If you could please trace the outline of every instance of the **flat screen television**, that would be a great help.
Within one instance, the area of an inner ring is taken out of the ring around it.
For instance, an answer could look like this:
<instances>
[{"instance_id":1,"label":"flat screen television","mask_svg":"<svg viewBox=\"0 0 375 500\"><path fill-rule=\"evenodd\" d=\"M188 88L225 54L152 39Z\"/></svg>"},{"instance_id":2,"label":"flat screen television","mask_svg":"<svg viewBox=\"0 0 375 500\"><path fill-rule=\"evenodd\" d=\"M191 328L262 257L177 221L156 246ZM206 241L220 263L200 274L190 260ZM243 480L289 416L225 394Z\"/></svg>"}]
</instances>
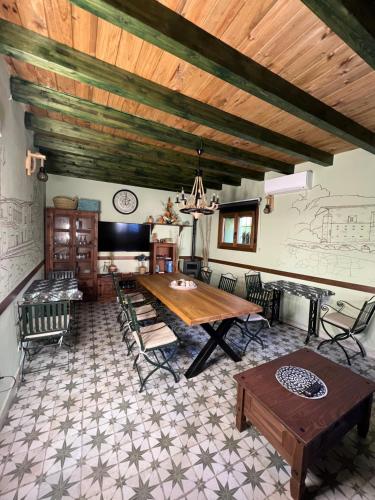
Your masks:
<instances>
[{"instance_id":1,"label":"flat screen television","mask_svg":"<svg viewBox=\"0 0 375 500\"><path fill-rule=\"evenodd\" d=\"M99 221L98 232L98 251L112 251L147 252L150 248L150 226L141 224L131 223L123 223Z\"/></svg>"}]
</instances>

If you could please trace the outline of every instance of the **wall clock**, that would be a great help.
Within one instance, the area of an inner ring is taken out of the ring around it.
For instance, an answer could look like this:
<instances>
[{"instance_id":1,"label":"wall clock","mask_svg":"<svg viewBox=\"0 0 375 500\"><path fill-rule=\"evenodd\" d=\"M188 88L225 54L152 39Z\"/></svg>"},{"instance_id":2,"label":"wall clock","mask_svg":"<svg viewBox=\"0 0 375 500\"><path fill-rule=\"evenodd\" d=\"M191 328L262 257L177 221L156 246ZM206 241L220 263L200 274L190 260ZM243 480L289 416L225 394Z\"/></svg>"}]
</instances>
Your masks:
<instances>
[{"instance_id":1,"label":"wall clock","mask_svg":"<svg viewBox=\"0 0 375 500\"><path fill-rule=\"evenodd\" d=\"M126 214L127 215L133 213L137 209L138 205L138 199L134 192L124 189L117 191L113 197L113 204L115 209L122 214Z\"/></svg>"}]
</instances>

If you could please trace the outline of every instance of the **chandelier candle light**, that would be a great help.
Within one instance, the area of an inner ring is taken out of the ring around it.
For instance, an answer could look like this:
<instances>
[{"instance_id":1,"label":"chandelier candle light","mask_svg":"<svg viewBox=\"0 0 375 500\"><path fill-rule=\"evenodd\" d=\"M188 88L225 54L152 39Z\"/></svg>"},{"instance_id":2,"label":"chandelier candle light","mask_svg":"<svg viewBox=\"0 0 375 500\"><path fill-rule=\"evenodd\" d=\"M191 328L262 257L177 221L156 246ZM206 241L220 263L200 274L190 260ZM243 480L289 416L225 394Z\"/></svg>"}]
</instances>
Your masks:
<instances>
[{"instance_id":1,"label":"chandelier candle light","mask_svg":"<svg viewBox=\"0 0 375 500\"><path fill-rule=\"evenodd\" d=\"M191 194L187 198L182 187L181 193L176 195L176 203L182 213L191 214L195 220L199 219L203 215L212 215L219 205L219 199L214 192L211 198L210 203L208 203L203 184L202 175L202 171L200 167L200 159L203 152L202 144L198 150L197 148L198 160L198 166Z\"/></svg>"}]
</instances>

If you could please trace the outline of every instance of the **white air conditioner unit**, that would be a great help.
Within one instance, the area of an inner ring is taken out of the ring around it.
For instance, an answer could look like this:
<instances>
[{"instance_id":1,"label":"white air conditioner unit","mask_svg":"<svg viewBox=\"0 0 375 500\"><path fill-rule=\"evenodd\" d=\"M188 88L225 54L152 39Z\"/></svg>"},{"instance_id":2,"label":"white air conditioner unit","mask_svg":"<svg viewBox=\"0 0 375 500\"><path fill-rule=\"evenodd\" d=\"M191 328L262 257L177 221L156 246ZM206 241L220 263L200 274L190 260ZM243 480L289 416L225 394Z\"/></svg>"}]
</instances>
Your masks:
<instances>
[{"instance_id":1,"label":"white air conditioner unit","mask_svg":"<svg viewBox=\"0 0 375 500\"><path fill-rule=\"evenodd\" d=\"M271 195L285 193L289 193L304 190L311 189L312 183L313 171L303 171L295 174L287 175L265 180L265 195Z\"/></svg>"}]
</instances>

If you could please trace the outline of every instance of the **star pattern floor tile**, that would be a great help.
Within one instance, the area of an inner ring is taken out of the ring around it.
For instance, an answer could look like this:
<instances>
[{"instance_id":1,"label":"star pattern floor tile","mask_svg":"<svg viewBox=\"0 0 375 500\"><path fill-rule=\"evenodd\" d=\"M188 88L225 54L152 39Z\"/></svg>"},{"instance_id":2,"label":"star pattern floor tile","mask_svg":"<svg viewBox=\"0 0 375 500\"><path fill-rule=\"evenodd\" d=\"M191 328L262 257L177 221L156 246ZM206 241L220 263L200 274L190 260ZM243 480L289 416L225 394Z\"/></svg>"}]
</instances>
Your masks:
<instances>
[{"instance_id":1,"label":"star pattern floor tile","mask_svg":"<svg viewBox=\"0 0 375 500\"><path fill-rule=\"evenodd\" d=\"M169 311L161 308L162 317L182 339L173 367L180 373L180 382L176 384L168 373L156 372L149 381L145 392L139 393L139 380L133 366L134 355L128 356L116 321L117 303L87 303L77 306L77 335L69 352L64 348L42 351L33 361L29 368L33 370L19 389L0 435L0 498L14 500L63 499L94 500L160 500L167 499L210 500L289 499L290 467L254 427L240 434L235 427L236 385L233 379L234 374L303 347L305 332L285 324L279 324L261 333L266 347L262 350L258 344L251 343L241 362L234 364L219 348L213 355L206 370L194 379L185 380L184 372L207 340L205 332L199 327L188 327ZM373 416L368 439L362 440L352 431L308 472L307 483L312 499L375 499L375 420ZM351 369L375 380L375 367L372 359L356 358ZM240 331L233 327L226 338L240 347L245 344ZM321 353L345 365L345 361L339 349L330 348ZM313 338L310 348L316 348L317 342Z\"/></svg>"}]
</instances>

